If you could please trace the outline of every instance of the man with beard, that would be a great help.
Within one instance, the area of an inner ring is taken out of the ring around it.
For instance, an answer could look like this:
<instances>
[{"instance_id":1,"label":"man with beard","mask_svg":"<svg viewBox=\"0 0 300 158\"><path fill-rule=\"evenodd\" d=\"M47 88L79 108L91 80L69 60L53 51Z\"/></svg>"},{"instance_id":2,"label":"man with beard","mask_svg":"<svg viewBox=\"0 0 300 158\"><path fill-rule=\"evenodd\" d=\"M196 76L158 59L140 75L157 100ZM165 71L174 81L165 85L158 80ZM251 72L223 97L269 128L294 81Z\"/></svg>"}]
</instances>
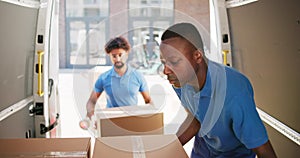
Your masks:
<instances>
[{"instance_id":1,"label":"man with beard","mask_svg":"<svg viewBox=\"0 0 300 158\"><path fill-rule=\"evenodd\" d=\"M150 103L151 99L149 93L146 81L142 74L137 71L126 64L128 58L128 54L130 50L130 44L125 38L121 37L116 37L107 42L105 46L105 51L109 56L113 65L111 69L101 74L97 80L94 88L91 94L86 106L87 111L87 115L90 119L94 112L95 105L102 92L105 91L107 95L107 108L125 106L133 105L137 105L138 101L138 97L139 91L143 97L146 104Z\"/></svg>"},{"instance_id":2,"label":"man with beard","mask_svg":"<svg viewBox=\"0 0 300 158\"><path fill-rule=\"evenodd\" d=\"M191 155L192 158L255 158L256 154L258 158L275 158L276 156L268 137L267 132L256 110L252 86L248 78L236 70L232 68L209 60L205 57L202 39L200 34L195 26L189 23L179 23L170 27L162 34L160 47L161 53L161 60L164 66L164 72L180 99L188 114L187 118L182 124L177 132L178 138L183 145L194 137L194 146Z\"/></svg>"}]
</instances>

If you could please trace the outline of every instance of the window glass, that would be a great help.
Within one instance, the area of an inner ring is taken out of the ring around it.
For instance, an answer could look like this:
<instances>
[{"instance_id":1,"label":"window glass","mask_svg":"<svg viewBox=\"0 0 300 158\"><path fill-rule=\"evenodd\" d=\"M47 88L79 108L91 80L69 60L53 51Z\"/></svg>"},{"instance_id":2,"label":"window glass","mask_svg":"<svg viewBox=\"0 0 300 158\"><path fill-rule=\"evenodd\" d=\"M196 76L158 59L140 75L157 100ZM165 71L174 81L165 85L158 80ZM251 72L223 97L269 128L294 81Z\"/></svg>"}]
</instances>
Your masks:
<instances>
[{"instance_id":1,"label":"window glass","mask_svg":"<svg viewBox=\"0 0 300 158\"><path fill-rule=\"evenodd\" d=\"M109 33L109 29L107 28L109 21L106 19L109 15L109 0L66 0L66 33L67 57L67 67L71 67L75 66L82 67L91 67L97 65L107 65L108 63L106 60L104 51L102 47L104 46L107 39Z\"/></svg>"}]
</instances>

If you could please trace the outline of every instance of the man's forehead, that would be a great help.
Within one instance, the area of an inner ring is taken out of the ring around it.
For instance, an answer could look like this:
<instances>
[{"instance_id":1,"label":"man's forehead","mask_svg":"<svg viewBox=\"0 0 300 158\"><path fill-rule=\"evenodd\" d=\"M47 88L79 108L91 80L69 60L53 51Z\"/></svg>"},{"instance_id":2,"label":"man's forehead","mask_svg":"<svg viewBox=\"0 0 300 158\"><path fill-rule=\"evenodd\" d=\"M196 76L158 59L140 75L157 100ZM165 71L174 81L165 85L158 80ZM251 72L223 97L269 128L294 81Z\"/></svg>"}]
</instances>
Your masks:
<instances>
[{"instance_id":1,"label":"man's forehead","mask_svg":"<svg viewBox=\"0 0 300 158\"><path fill-rule=\"evenodd\" d=\"M172 50L169 49L164 51L161 51L160 56L161 59L164 60L171 60L177 58L183 58L184 56L181 52L176 49L172 48Z\"/></svg>"},{"instance_id":2,"label":"man's forehead","mask_svg":"<svg viewBox=\"0 0 300 158\"><path fill-rule=\"evenodd\" d=\"M178 57L183 55L182 52L183 51L185 50L186 46L185 40L181 39L183 38L177 37L173 37L175 38L170 38L165 40L161 42L160 49L163 57L168 56L176 56Z\"/></svg>"},{"instance_id":3,"label":"man's forehead","mask_svg":"<svg viewBox=\"0 0 300 158\"><path fill-rule=\"evenodd\" d=\"M122 54L126 53L126 50L125 50L121 48L116 48L118 49L114 49L109 53L112 54Z\"/></svg>"}]
</instances>

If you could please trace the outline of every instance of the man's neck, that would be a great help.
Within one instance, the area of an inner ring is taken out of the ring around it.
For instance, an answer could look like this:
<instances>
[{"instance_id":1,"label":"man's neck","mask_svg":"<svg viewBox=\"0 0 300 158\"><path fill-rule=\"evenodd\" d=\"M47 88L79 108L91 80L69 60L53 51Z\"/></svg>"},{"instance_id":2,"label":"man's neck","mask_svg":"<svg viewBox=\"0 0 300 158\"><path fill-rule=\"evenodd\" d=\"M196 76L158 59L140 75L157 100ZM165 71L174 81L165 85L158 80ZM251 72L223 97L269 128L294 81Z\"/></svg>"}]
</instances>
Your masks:
<instances>
[{"instance_id":1,"label":"man's neck","mask_svg":"<svg viewBox=\"0 0 300 158\"><path fill-rule=\"evenodd\" d=\"M119 68L114 67L115 72L120 76L122 76L126 73L127 69L127 65L125 64L122 68L118 69Z\"/></svg>"},{"instance_id":2,"label":"man's neck","mask_svg":"<svg viewBox=\"0 0 300 158\"><path fill-rule=\"evenodd\" d=\"M195 83L193 85L195 91L197 92L202 90L205 85L207 72L208 68L207 64L205 63L207 62L202 62L200 66L199 67L199 68L196 73Z\"/></svg>"}]
</instances>

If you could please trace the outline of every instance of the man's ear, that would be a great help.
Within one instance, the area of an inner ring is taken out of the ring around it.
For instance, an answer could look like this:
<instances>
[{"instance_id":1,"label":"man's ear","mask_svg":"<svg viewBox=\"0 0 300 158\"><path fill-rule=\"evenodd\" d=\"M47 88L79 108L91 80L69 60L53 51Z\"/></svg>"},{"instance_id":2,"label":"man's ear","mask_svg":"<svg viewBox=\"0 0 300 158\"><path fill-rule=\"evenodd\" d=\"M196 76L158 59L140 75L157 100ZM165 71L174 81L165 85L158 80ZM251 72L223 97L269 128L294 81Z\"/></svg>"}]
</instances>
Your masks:
<instances>
[{"instance_id":1,"label":"man's ear","mask_svg":"<svg viewBox=\"0 0 300 158\"><path fill-rule=\"evenodd\" d=\"M195 50L193 55L195 60L196 60L197 63L201 63L202 61L203 59L204 61L203 56L203 52L201 50L197 49L198 50Z\"/></svg>"}]
</instances>

